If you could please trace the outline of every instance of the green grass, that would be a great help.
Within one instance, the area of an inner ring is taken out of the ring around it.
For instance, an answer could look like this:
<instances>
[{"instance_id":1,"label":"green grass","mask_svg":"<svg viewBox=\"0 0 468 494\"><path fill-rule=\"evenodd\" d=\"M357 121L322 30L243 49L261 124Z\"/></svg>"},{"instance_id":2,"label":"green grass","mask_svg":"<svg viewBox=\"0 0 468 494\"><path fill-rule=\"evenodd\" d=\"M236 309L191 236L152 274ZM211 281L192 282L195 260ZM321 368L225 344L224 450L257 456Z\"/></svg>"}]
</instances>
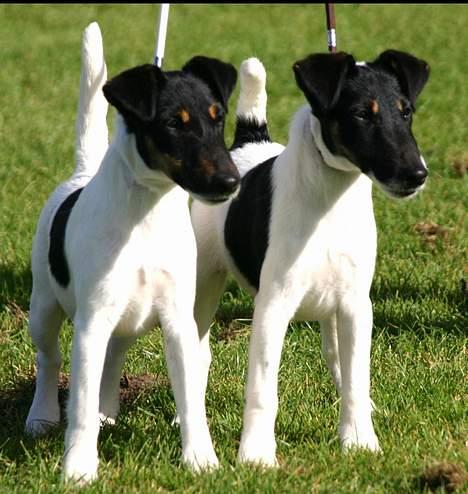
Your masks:
<instances>
[{"instance_id":1,"label":"green grass","mask_svg":"<svg viewBox=\"0 0 468 494\"><path fill-rule=\"evenodd\" d=\"M117 427L104 429L100 436L100 481L82 490L87 493L207 492L214 493L408 493L424 491L418 480L428 466L443 461L467 470L467 289L467 178L455 170L455 163L467 166L468 150L466 75L468 71L467 45L468 5L346 5L336 4L339 49L353 53L357 59L372 59L388 47L409 51L427 60L432 68L430 80L419 101L413 129L431 171L428 185L420 196L409 202L393 202L376 189L374 196L379 235L378 260L371 294L374 304L374 338L372 352L372 397L377 407L373 420L384 451L381 455L358 452L342 454L337 435L339 403L321 356L317 324L291 324L286 339L280 373L280 409L276 426L280 469L265 471L235 465L240 432L252 300L231 281L222 300L212 332L213 362L207 394L207 407L212 435L223 468L210 474L194 475L180 465L180 435L171 423L175 408L167 377L160 333L156 331L141 339L130 352L125 372L129 378L148 377L126 395ZM75 113L77 107L81 33L88 23L96 19L102 28L109 76L153 58L158 5L5 5L0 5L2 78L0 105L0 493L60 493L74 490L59 483L64 426L45 438L34 441L22 434L34 387L34 351L27 332L27 315L31 282L29 257L35 225L42 205L53 188L70 174L73 166ZM326 51L324 4L266 5L172 5L164 68L177 69L194 54L207 54L238 64L248 56L258 56L267 67L270 129L274 139L285 143L292 114L305 100L295 84L291 68L293 62L313 52ZM68 323L63 331L64 375L68 374L71 327ZM227 143L232 139L237 88L232 98L226 132ZM427 224L439 225L432 236L423 230Z\"/></svg>"}]
</instances>

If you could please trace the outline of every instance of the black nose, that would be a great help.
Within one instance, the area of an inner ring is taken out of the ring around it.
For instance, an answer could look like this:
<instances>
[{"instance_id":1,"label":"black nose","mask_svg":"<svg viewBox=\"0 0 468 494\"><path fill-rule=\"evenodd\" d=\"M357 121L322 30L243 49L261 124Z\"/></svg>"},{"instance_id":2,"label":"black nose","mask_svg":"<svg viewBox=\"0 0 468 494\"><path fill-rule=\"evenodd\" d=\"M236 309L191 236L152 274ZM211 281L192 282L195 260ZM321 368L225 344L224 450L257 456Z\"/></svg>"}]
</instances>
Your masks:
<instances>
[{"instance_id":1,"label":"black nose","mask_svg":"<svg viewBox=\"0 0 468 494\"><path fill-rule=\"evenodd\" d=\"M428 173L426 168L421 167L414 170L408 175L407 180L412 186L417 187L423 185L427 177Z\"/></svg>"},{"instance_id":2,"label":"black nose","mask_svg":"<svg viewBox=\"0 0 468 494\"><path fill-rule=\"evenodd\" d=\"M239 185L241 177L226 173L218 173L212 176L212 184L218 193L227 194L231 194L236 190Z\"/></svg>"}]
</instances>

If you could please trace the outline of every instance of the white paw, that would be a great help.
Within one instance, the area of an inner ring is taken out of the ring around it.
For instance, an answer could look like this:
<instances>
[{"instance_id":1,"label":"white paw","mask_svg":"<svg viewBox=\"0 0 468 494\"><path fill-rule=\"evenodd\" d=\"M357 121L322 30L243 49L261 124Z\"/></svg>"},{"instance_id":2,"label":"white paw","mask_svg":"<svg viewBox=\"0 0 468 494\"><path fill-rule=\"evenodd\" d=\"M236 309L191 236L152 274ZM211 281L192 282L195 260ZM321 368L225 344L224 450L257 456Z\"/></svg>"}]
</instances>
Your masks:
<instances>
[{"instance_id":1,"label":"white paw","mask_svg":"<svg viewBox=\"0 0 468 494\"><path fill-rule=\"evenodd\" d=\"M180 418L178 414L176 414L173 419L171 423L171 427L180 426Z\"/></svg>"},{"instance_id":2,"label":"white paw","mask_svg":"<svg viewBox=\"0 0 468 494\"><path fill-rule=\"evenodd\" d=\"M240 446L238 454L238 459L239 463L248 464L252 464L264 467L271 468L277 467L278 463L276 457L276 444L274 439L269 441L263 440L242 440Z\"/></svg>"},{"instance_id":3,"label":"white paw","mask_svg":"<svg viewBox=\"0 0 468 494\"><path fill-rule=\"evenodd\" d=\"M212 446L204 448L198 448L188 447L184 448L183 455L182 459L185 465L195 472L199 472L207 470L215 469L219 467L219 462Z\"/></svg>"},{"instance_id":4,"label":"white paw","mask_svg":"<svg viewBox=\"0 0 468 494\"><path fill-rule=\"evenodd\" d=\"M98 462L97 451L91 451L87 448L81 448L73 447L70 451L66 452L63 461L63 476L66 481L72 481L77 483L80 485L84 485L96 479L97 478Z\"/></svg>"},{"instance_id":5,"label":"white paw","mask_svg":"<svg viewBox=\"0 0 468 494\"><path fill-rule=\"evenodd\" d=\"M100 423L101 427L108 425L112 425L111 426L115 425L116 421L116 420L114 417L108 416L103 413L99 413L99 415Z\"/></svg>"},{"instance_id":6,"label":"white paw","mask_svg":"<svg viewBox=\"0 0 468 494\"><path fill-rule=\"evenodd\" d=\"M25 432L33 437L37 437L45 434L51 430L59 425L60 419L60 413L58 405L53 410L43 411L36 412L32 407L29 412L25 426Z\"/></svg>"},{"instance_id":7,"label":"white paw","mask_svg":"<svg viewBox=\"0 0 468 494\"><path fill-rule=\"evenodd\" d=\"M345 426L340 429L340 437L342 446L344 450L349 450L355 448L364 448L374 452L378 452L381 451L378 439L374 431L372 426L368 427Z\"/></svg>"}]
</instances>

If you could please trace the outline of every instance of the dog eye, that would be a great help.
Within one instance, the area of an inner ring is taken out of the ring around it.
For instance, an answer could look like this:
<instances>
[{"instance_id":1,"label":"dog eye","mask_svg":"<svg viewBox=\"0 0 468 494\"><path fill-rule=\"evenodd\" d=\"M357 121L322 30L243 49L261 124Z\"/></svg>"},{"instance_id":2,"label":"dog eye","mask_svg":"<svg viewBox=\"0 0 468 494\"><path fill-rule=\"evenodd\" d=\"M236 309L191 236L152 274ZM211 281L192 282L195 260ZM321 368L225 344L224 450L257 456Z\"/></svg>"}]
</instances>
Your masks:
<instances>
[{"instance_id":1,"label":"dog eye","mask_svg":"<svg viewBox=\"0 0 468 494\"><path fill-rule=\"evenodd\" d=\"M405 107L407 108L403 108L403 110L401 112L402 117L406 120L408 120L410 117L412 113L411 108L409 107Z\"/></svg>"},{"instance_id":2,"label":"dog eye","mask_svg":"<svg viewBox=\"0 0 468 494\"><path fill-rule=\"evenodd\" d=\"M166 123L166 127L171 128L169 129L179 130L183 128L184 127L184 123L180 117L176 116L176 117L169 119Z\"/></svg>"},{"instance_id":3,"label":"dog eye","mask_svg":"<svg viewBox=\"0 0 468 494\"><path fill-rule=\"evenodd\" d=\"M366 121L371 119L371 115L370 112L363 110L359 111L356 111L353 115L354 118L360 121Z\"/></svg>"}]
</instances>

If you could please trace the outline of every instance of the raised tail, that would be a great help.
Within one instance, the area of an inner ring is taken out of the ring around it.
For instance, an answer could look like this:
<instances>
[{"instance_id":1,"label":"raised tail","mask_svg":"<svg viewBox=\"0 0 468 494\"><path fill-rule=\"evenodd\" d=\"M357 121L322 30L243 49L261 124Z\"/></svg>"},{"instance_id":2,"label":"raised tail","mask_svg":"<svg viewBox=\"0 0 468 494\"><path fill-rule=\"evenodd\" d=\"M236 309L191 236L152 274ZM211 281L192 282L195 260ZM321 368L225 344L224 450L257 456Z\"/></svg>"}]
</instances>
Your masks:
<instances>
[{"instance_id":1,"label":"raised tail","mask_svg":"<svg viewBox=\"0 0 468 494\"><path fill-rule=\"evenodd\" d=\"M243 61L240 67L240 90L236 112L236 125L234 141L231 147L231 151L250 143L266 143L271 142L267 125L266 110L267 101L266 84L266 72L262 63L256 58L252 57Z\"/></svg>"},{"instance_id":2,"label":"raised tail","mask_svg":"<svg viewBox=\"0 0 468 494\"><path fill-rule=\"evenodd\" d=\"M104 58L102 37L100 29L97 23L93 21L85 30L82 37L80 93L76 126L76 149L75 153L76 165L74 175L80 174L90 176L94 175L98 169L108 147L108 135L107 118L108 103L103 94L102 87L107 78L107 70Z\"/></svg>"}]
</instances>

